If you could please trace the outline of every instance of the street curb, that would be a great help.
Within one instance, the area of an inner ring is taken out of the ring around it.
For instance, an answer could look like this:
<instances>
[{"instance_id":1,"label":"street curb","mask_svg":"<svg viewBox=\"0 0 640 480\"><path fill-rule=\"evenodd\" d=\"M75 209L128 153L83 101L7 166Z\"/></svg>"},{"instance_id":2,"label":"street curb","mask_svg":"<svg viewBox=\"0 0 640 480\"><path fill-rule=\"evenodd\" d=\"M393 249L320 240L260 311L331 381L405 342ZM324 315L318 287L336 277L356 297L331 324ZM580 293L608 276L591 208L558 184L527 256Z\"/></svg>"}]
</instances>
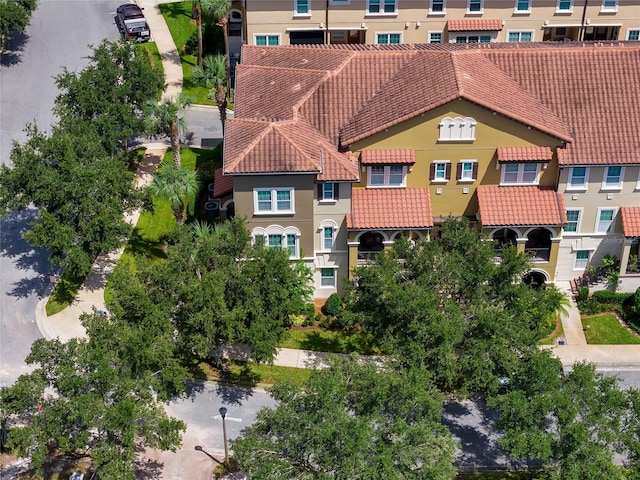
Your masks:
<instances>
[{"instance_id":1,"label":"street curb","mask_svg":"<svg viewBox=\"0 0 640 480\"><path fill-rule=\"evenodd\" d=\"M35 313L36 317L36 323L39 330L43 337L47 340L51 340L57 338L57 337L52 330L50 330L48 319L48 315L46 313L46 305L50 296L46 296L39 301L36 307Z\"/></svg>"}]
</instances>

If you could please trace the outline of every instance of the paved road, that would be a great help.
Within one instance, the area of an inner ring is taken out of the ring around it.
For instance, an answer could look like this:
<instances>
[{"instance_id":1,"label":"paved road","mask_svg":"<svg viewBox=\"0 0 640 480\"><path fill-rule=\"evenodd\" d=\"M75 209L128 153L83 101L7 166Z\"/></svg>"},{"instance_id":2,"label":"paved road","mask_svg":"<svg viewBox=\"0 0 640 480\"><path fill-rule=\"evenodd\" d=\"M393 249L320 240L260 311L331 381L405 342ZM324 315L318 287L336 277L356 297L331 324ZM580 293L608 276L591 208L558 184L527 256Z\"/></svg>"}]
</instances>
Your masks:
<instances>
[{"instance_id":1,"label":"paved road","mask_svg":"<svg viewBox=\"0 0 640 480\"><path fill-rule=\"evenodd\" d=\"M2 53L0 71L0 162L10 165L9 156L12 139L22 142L26 139L23 130L26 123L35 121L41 129L48 130L55 118L51 111L57 91L53 77L61 72L64 65L71 71L78 71L87 65L86 57L91 51L89 44L97 45L105 38L117 41L119 34L113 19L117 2L113 0L41 0L25 33L7 42L8 50ZM32 210L19 214L14 214L0 223L0 385L10 384L22 373L28 370L23 363L33 341L41 336L35 323L35 310L37 302L46 292L52 271L45 251L32 249L21 237L21 233L36 213Z\"/></svg>"}]
</instances>

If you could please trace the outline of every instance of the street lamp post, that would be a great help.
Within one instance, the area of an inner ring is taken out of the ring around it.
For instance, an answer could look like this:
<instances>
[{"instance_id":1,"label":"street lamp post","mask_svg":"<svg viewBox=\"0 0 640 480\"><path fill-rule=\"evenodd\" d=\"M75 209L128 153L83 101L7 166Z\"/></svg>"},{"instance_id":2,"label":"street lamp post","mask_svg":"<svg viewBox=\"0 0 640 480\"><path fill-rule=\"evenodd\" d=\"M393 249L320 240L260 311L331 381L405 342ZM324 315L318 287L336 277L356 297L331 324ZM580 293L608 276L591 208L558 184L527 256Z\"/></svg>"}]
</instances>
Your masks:
<instances>
[{"instance_id":1,"label":"street lamp post","mask_svg":"<svg viewBox=\"0 0 640 480\"><path fill-rule=\"evenodd\" d=\"M220 407L219 410L222 420L223 432L223 436L225 456L225 465L228 469L229 465L229 460L227 440L226 424L225 419L227 412L227 408L225 407Z\"/></svg>"}]
</instances>

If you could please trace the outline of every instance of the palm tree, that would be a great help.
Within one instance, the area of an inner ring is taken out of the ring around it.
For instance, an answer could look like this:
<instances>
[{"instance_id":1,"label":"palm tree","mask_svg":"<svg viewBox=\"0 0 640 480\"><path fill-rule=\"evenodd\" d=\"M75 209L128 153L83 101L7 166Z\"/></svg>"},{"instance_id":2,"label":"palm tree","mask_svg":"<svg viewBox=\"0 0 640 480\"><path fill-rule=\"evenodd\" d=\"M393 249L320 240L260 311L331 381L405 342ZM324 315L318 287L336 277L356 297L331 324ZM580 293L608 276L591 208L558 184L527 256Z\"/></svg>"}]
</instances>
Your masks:
<instances>
[{"instance_id":1,"label":"palm tree","mask_svg":"<svg viewBox=\"0 0 640 480\"><path fill-rule=\"evenodd\" d=\"M153 136L158 135L163 135L168 137L172 148L175 168L177 170L181 169L180 150L180 131L185 130L187 125L182 112L194 102L191 98L180 93L175 100L165 99L159 104L153 100L146 103L146 114L144 120L144 126L146 131Z\"/></svg>"},{"instance_id":2,"label":"palm tree","mask_svg":"<svg viewBox=\"0 0 640 480\"><path fill-rule=\"evenodd\" d=\"M228 41L226 25L228 20L226 16L231 7L231 0L194 0L192 11L192 16L196 22L197 26L198 40L198 48L197 65L202 67L203 57L203 43L202 24L203 18L215 18L218 24L223 30L223 35L225 48L225 52L228 56Z\"/></svg>"},{"instance_id":3,"label":"palm tree","mask_svg":"<svg viewBox=\"0 0 640 480\"><path fill-rule=\"evenodd\" d=\"M227 102L226 89L227 84L226 71L226 56L221 54L213 56L208 56L204 58L202 67L196 66L193 71L193 80L196 84L210 88L208 98L214 98L218 106L223 132L225 128Z\"/></svg>"},{"instance_id":4,"label":"palm tree","mask_svg":"<svg viewBox=\"0 0 640 480\"><path fill-rule=\"evenodd\" d=\"M159 168L157 174L149 186L149 190L152 195L167 199L171 206L177 223L181 225L184 221L185 212L193 213L198 192L200 188L200 183L198 179L198 172L183 168L175 168L175 166L169 163L163 163Z\"/></svg>"}]
</instances>

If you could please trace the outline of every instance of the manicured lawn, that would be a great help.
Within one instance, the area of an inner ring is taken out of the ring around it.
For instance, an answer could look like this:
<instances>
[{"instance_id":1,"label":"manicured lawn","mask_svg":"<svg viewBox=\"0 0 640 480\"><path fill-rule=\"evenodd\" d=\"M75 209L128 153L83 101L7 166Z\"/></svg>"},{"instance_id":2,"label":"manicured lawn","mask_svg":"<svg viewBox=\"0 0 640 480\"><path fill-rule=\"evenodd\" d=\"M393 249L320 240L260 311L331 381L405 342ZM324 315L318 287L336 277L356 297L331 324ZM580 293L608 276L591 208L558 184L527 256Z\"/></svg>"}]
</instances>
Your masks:
<instances>
[{"instance_id":1,"label":"manicured lawn","mask_svg":"<svg viewBox=\"0 0 640 480\"><path fill-rule=\"evenodd\" d=\"M58 281L46 304L45 308L47 315L52 315L61 311L71 304L84 281L84 277L76 277L67 272L66 271Z\"/></svg>"},{"instance_id":2,"label":"manicured lawn","mask_svg":"<svg viewBox=\"0 0 640 480\"><path fill-rule=\"evenodd\" d=\"M298 330L290 330L288 339L279 346L287 348L347 354L355 352L366 355L374 355L382 353L380 347L377 345L372 336L361 332L347 332L316 329L302 329Z\"/></svg>"},{"instance_id":3,"label":"manicured lawn","mask_svg":"<svg viewBox=\"0 0 640 480\"><path fill-rule=\"evenodd\" d=\"M228 371L224 372L213 368L205 363L198 364L199 376L203 375L209 380L220 381L250 385L272 385L286 381L300 385L307 381L312 371L307 369L264 365L257 365L253 363L237 361L230 361L230 367Z\"/></svg>"},{"instance_id":4,"label":"manicured lawn","mask_svg":"<svg viewBox=\"0 0 640 480\"><path fill-rule=\"evenodd\" d=\"M583 327L588 344L607 344L611 345L624 344L640 344L640 337L626 329L619 321L615 315L611 314L602 314L594 316L582 317L582 321Z\"/></svg>"},{"instance_id":5,"label":"manicured lawn","mask_svg":"<svg viewBox=\"0 0 640 480\"><path fill-rule=\"evenodd\" d=\"M145 43L135 44L134 47L138 52L142 51L146 52L152 66L158 68L162 71L164 71L162 62L157 46L155 42L147 42Z\"/></svg>"},{"instance_id":6,"label":"manicured lawn","mask_svg":"<svg viewBox=\"0 0 640 480\"><path fill-rule=\"evenodd\" d=\"M193 55L189 55L184 52L184 47L192 34L197 28L196 24L191 17L192 5L191 1L182 2L162 3L159 7L170 31L173 39L181 58L183 73L183 93L188 96L193 98L195 104L216 105L215 101L207 99L209 88L197 86L193 83L192 76L193 67L197 65L197 57Z\"/></svg>"}]
</instances>

